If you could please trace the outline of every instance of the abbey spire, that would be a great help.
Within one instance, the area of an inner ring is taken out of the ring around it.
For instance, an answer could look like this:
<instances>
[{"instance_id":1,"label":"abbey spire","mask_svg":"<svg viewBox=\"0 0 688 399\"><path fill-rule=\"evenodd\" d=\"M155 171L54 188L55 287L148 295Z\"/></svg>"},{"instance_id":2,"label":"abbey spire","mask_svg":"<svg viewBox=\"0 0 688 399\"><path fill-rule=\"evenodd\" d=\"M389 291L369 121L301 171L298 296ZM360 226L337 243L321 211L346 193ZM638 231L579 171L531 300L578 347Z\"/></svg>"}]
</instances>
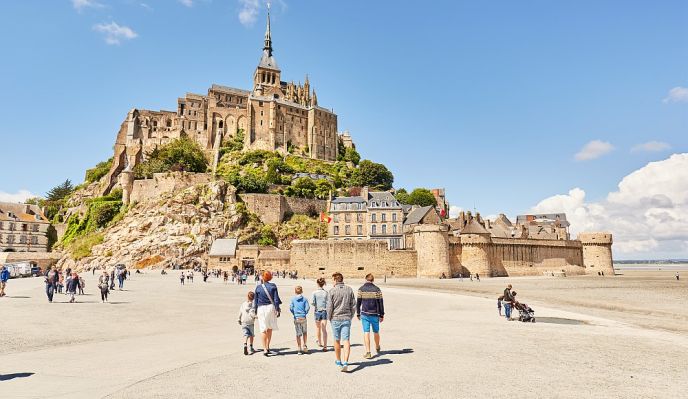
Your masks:
<instances>
[{"instance_id":1,"label":"abbey spire","mask_svg":"<svg viewBox=\"0 0 688 399\"><path fill-rule=\"evenodd\" d=\"M271 37L270 16L270 5L268 2L267 18L266 33L265 31L264 46L263 51L268 53L268 56L272 56L272 44Z\"/></svg>"}]
</instances>

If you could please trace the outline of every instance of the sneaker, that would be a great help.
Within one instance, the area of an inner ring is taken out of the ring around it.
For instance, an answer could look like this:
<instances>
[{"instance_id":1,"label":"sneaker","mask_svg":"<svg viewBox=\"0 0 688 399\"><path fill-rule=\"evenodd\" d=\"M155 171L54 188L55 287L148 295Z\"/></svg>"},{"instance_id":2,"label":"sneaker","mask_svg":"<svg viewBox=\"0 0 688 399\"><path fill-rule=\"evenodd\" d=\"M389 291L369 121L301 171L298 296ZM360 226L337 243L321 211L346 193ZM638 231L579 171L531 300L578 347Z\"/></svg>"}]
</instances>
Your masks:
<instances>
[{"instance_id":1,"label":"sneaker","mask_svg":"<svg viewBox=\"0 0 688 399\"><path fill-rule=\"evenodd\" d=\"M364 356L365 359L370 359L372 358L372 354L369 352L367 352Z\"/></svg>"},{"instance_id":2,"label":"sneaker","mask_svg":"<svg viewBox=\"0 0 688 399\"><path fill-rule=\"evenodd\" d=\"M337 366L341 369L343 366L342 362L338 360L335 361L336 366Z\"/></svg>"},{"instance_id":3,"label":"sneaker","mask_svg":"<svg viewBox=\"0 0 688 399\"><path fill-rule=\"evenodd\" d=\"M248 349L246 345L244 345L243 351L244 355L248 355Z\"/></svg>"},{"instance_id":4,"label":"sneaker","mask_svg":"<svg viewBox=\"0 0 688 399\"><path fill-rule=\"evenodd\" d=\"M342 363L342 366L340 371L343 372L347 372L348 370L348 363Z\"/></svg>"},{"instance_id":5,"label":"sneaker","mask_svg":"<svg viewBox=\"0 0 688 399\"><path fill-rule=\"evenodd\" d=\"M250 349L251 354L255 353L256 352L254 348L251 346Z\"/></svg>"},{"instance_id":6,"label":"sneaker","mask_svg":"<svg viewBox=\"0 0 688 399\"><path fill-rule=\"evenodd\" d=\"M298 350L298 355L303 355L303 351L302 350Z\"/></svg>"}]
</instances>

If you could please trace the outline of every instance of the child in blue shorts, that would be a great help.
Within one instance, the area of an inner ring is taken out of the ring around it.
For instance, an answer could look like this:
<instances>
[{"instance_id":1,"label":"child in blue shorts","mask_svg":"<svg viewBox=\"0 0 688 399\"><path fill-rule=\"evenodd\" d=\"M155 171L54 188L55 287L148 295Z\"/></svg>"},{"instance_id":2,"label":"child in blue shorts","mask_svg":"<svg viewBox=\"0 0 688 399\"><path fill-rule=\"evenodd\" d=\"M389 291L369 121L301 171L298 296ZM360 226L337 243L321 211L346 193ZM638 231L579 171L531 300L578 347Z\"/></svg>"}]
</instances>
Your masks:
<instances>
[{"instance_id":1,"label":"child in blue shorts","mask_svg":"<svg viewBox=\"0 0 688 399\"><path fill-rule=\"evenodd\" d=\"M250 352L253 353L255 352L253 345L255 333L254 332L254 325L256 316L253 309L254 293L253 291L249 291L247 297L247 301L243 302L240 308L238 322L241 325L244 338L244 346L243 351L245 356L249 354L249 349L246 345L250 344Z\"/></svg>"}]
</instances>

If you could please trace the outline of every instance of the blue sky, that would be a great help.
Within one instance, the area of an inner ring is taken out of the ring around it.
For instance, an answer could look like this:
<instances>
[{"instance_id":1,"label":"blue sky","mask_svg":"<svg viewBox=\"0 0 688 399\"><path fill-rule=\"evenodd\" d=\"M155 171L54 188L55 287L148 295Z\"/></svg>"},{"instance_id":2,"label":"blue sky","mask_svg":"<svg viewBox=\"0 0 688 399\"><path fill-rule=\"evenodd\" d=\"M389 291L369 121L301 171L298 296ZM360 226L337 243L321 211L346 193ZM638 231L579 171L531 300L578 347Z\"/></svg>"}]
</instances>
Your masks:
<instances>
[{"instance_id":1,"label":"blue sky","mask_svg":"<svg viewBox=\"0 0 688 399\"><path fill-rule=\"evenodd\" d=\"M688 151L688 1L599 1L447 1L426 2L334 1L273 1L272 35L276 58L282 70L283 79L299 81L308 73L321 105L336 110L340 130L349 129L363 157L384 163L395 173L395 187L445 187L450 203L465 209L477 208L483 215L524 213L549 197L579 188L585 191L585 204L603 203L624 177L652 162ZM0 109L4 172L0 174L0 192L9 195L25 190L39 195L66 178L82 182L84 170L111 156L116 133L129 108L175 109L177 97L189 92L205 94L212 82L247 89L261 52L265 15L264 3L257 0L26 0L5 2L0 19L0 40L3 56L0 65ZM688 251L688 235L679 239L672 252Z\"/></svg>"}]
</instances>

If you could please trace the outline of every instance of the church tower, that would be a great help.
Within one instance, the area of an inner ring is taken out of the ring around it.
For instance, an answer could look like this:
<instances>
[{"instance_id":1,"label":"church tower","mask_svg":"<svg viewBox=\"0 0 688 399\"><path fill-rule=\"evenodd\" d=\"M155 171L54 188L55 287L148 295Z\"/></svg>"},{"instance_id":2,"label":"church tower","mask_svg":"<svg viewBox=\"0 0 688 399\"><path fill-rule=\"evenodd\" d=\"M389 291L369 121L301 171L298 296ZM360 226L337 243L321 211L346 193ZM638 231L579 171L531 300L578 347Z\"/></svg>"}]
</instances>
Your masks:
<instances>
[{"instance_id":1,"label":"church tower","mask_svg":"<svg viewBox=\"0 0 688 399\"><path fill-rule=\"evenodd\" d=\"M254 95L263 96L268 96L273 97L273 94L281 94L280 85L281 72L273 55L273 50L272 46L270 20L270 9L268 3L267 23L264 42L263 52L258 66L254 74L254 84L253 91Z\"/></svg>"}]
</instances>

